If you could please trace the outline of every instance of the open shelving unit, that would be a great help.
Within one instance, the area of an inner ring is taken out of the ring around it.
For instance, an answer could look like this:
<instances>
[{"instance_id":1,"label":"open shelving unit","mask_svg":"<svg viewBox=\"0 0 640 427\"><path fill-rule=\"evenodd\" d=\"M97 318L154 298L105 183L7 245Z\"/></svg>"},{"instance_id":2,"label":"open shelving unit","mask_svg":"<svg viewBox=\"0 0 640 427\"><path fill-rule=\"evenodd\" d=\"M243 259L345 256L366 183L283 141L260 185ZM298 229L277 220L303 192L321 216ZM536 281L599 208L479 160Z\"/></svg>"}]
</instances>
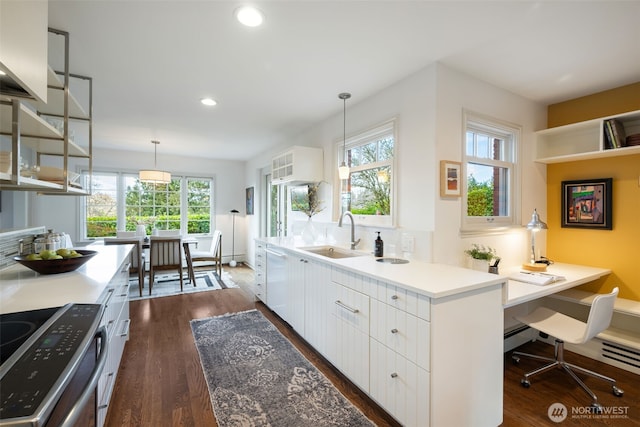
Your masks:
<instances>
[{"instance_id":1,"label":"open shelving unit","mask_svg":"<svg viewBox=\"0 0 640 427\"><path fill-rule=\"evenodd\" d=\"M548 164L629 155L640 154L640 146L631 146L616 148L606 148L604 129L606 120L616 119L623 125L626 135L640 134L640 111L635 111L618 115L600 118L543 130L536 132L536 162Z\"/></svg>"},{"instance_id":2,"label":"open shelving unit","mask_svg":"<svg viewBox=\"0 0 640 427\"><path fill-rule=\"evenodd\" d=\"M11 166L9 171L0 171L0 188L17 191L36 191L43 194L88 195L91 183L92 165L92 78L69 73L69 33L49 28L49 33L64 38L64 71L55 71L49 66L47 74L47 102L4 95L0 95L0 135L10 138ZM35 166L53 166L42 162L47 157L58 157L57 164L62 163L60 179L38 179L38 173L34 170L23 170L21 163L24 157L28 157ZM72 158L85 159L86 168L89 172L88 190L70 180L70 162ZM70 79L77 79L85 82L87 87L88 109L84 108L69 91ZM83 134L76 139L71 127L71 123L82 123ZM3 147L9 145L6 139L2 141Z\"/></svg>"}]
</instances>

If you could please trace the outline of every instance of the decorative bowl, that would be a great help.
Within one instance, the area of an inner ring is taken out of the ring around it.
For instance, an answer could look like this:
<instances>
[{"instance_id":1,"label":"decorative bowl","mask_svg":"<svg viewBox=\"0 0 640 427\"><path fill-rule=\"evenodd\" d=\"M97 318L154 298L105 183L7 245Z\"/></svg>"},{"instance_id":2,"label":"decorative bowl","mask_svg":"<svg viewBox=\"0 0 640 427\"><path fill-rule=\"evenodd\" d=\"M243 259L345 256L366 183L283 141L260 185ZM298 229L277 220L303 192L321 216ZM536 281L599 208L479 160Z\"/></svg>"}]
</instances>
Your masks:
<instances>
[{"instance_id":1,"label":"decorative bowl","mask_svg":"<svg viewBox=\"0 0 640 427\"><path fill-rule=\"evenodd\" d=\"M85 250L77 250L75 251L83 256L81 257L49 260L28 260L26 256L17 256L12 258L17 262L41 274L56 274L74 271L87 262L94 256L97 254L97 251Z\"/></svg>"}]
</instances>

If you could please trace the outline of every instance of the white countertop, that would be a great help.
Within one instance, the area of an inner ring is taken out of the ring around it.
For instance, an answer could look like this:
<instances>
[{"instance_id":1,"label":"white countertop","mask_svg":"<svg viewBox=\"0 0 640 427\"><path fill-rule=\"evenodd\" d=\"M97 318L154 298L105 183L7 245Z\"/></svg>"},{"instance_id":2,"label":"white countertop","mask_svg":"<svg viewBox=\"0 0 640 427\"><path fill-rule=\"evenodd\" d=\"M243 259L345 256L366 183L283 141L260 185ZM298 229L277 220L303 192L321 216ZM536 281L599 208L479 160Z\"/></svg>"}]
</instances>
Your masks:
<instances>
[{"instance_id":1,"label":"white countertop","mask_svg":"<svg viewBox=\"0 0 640 427\"><path fill-rule=\"evenodd\" d=\"M70 302L79 303L96 303L107 286L129 254L133 245L115 245L104 246L94 245L85 249L94 250L99 253L78 269L72 272L48 275L41 275L20 264L13 265L0 271L0 314L60 306Z\"/></svg>"},{"instance_id":2,"label":"white countertop","mask_svg":"<svg viewBox=\"0 0 640 427\"><path fill-rule=\"evenodd\" d=\"M286 238L263 238L258 240L283 249L295 252L306 257L319 260L355 273L392 284L432 298L441 298L491 286L507 282L507 277L449 265L424 262L413 260L406 264L394 264L377 262L375 257L362 251L353 251L363 256L334 259L300 249L300 247L308 246L298 241Z\"/></svg>"},{"instance_id":3,"label":"white countertop","mask_svg":"<svg viewBox=\"0 0 640 427\"><path fill-rule=\"evenodd\" d=\"M546 273L565 277L565 279L557 282L545 285L538 285L526 283L514 280L509 280L507 290L506 298L504 304L505 308L520 304L549 295L590 282L607 275L611 273L609 269L560 263L556 263L547 267ZM504 273L511 274L521 270L517 267L510 270L505 270Z\"/></svg>"}]
</instances>

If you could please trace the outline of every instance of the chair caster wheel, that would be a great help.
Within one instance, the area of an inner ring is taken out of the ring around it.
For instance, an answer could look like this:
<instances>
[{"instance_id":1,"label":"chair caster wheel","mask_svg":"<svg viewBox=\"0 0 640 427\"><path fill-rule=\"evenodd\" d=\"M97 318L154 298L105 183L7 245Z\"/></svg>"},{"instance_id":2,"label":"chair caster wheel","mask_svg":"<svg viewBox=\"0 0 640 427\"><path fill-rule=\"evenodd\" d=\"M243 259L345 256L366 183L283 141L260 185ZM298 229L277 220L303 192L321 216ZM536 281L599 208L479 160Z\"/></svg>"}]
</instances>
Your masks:
<instances>
[{"instance_id":1,"label":"chair caster wheel","mask_svg":"<svg viewBox=\"0 0 640 427\"><path fill-rule=\"evenodd\" d=\"M612 389L614 395L618 397L619 397L623 396L624 392L624 391L619 388L615 386L613 386Z\"/></svg>"},{"instance_id":2,"label":"chair caster wheel","mask_svg":"<svg viewBox=\"0 0 640 427\"><path fill-rule=\"evenodd\" d=\"M525 388L529 388L530 386L530 382L528 380L524 379L521 380L521 385Z\"/></svg>"}]
</instances>

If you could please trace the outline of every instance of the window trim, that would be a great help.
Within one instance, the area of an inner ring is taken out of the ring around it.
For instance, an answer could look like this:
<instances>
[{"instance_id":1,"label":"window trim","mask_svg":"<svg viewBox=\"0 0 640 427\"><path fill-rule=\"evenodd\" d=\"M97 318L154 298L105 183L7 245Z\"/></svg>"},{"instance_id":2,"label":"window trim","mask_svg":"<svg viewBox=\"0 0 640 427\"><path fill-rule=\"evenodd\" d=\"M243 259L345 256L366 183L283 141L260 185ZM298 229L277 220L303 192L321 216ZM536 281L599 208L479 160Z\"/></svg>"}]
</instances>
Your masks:
<instances>
[{"instance_id":1,"label":"window trim","mask_svg":"<svg viewBox=\"0 0 640 427\"><path fill-rule=\"evenodd\" d=\"M343 145L346 145L346 149L352 148L364 144L391 132L394 138L393 157L390 161L368 163L366 168L361 166L352 166L351 170L359 171L366 169L373 169L381 166L385 166L389 165L392 179L390 190L390 214L382 216L370 215L354 215L358 225L367 226L373 226L385 228L395 228L397 222L396 201L398 177L396 171L396 167L398 148L398 119L394 117L347 137L346 144L342 138L335 141L334 146L336 151L334 171L334 202L333 217L335 221L338 221L342 212L342 188L343 182L339 179L338 172L338 167L343 160L344 156Z\"/></svg>"},{"instance_id":2,"label":"window trim","mask_svg":"<svg viewBox=\"0 0 640 427\"><path fill-rule=\"evenodd\" d=\"M521 160L522 126L468 110L463 110L462 133L462 174L463 178L461 212L461 235L495 234L503 232L520 226L521 186L521 179L522 167ZM512 166L509 170L509 188L508 192L509 198L508 205L509 215L504 217L491 217L471 218L467 216L467 190L468 186L467 177L467 163L477 163L473 160L480 160L480 164L504 167L505 165ZM466 134L470 129L489 133L500 137L512 139L512 162L467 156L466 143Z\"/></svg>"}]
</instances>

